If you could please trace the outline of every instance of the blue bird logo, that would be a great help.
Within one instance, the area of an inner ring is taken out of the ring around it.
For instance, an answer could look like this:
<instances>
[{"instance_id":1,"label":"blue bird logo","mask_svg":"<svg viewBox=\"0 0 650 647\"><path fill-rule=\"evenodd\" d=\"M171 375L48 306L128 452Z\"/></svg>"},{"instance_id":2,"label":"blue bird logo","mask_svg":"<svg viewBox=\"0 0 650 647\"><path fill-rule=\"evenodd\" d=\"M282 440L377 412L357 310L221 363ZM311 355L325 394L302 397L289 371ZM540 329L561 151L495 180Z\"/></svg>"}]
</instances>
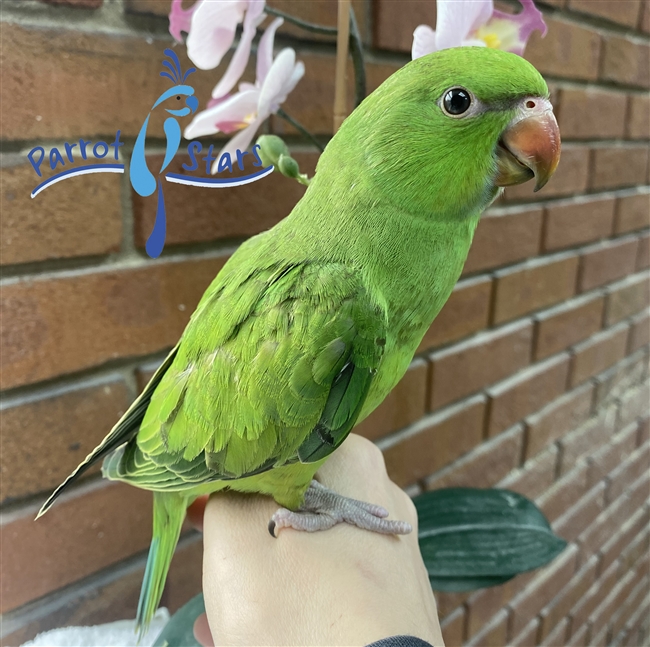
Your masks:
<instances>
[{"instance_id":1,"label":"blue bird logo","mask_svg":"<svg viewBox=\"0 0 650 647\"><path fill-rule=\"evenodd\" d=\"M156 258L162 253L166 235L166 215L161 174L167 167L177 152L181 142L181 128L176 117L183 117L195 112L198 107L198 100L194 95L194 88L185 84L186 77L197 70L190 68L183 74L178 56L170 48L163 51L170 61L164 60L163 64L167 69L159 74L168 78L175 85L160 95L153 105L138 134L131 157L129 176L132 187L142 197L151 196L157 189L158 195L155 223L145 247L148 255L152 258ZM152 111L165 101L174 96L180 101L181 96L185 96L185 108L164 110L174 117L168 117L163 124L166 138L166 149L165 156L157 177L149 170L145 154L146 131Z\"/></svg>"}]
</instances>

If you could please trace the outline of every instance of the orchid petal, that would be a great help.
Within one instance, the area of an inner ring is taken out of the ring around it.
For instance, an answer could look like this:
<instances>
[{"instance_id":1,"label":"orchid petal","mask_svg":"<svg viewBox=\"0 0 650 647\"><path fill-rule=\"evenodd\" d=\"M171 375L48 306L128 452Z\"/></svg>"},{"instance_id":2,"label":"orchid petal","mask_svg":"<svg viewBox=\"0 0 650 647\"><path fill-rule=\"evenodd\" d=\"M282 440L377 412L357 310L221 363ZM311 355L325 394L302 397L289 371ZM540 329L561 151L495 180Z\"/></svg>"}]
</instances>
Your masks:
<instances>
[{"instance_id":1,"label":"orchid petal","mask_svg":"<svg viewBox=\"0 0 650 647\"><path fill-rule=\"evenodd\" d=\"M542 36L545 36L548 30L542 14L535 6L533 0L519 0L523 6L523 10L517 14L509 14L499 11L494 11L492 18L484 27L489 30L492 26L498 26L503 34L509 33L502 24L506 22L517 27L517 35L516 39L501 39L504 43L503 49L519 55L523 55L524 48L533 31L540 31Z\"/></svg>"},{"instance_id":2,"label":"orchid petal","mask_svg":"<svg viewBox=\"0 0 650 647\"><path fill-rule=\"evenodd\" d=\"M237 150L244 152L249 146L256 132L265 119L259 118L252 122L249 126L239 132L222 148L213 164L211 168L211 173L215 175L218 171L219 160L224 153L230 153L231 159L236 160L236 154Z\"/></svg>"},{"instance_id":3,"label":"orchid petal","mask_svg":"<svg viewBox=\"0 0 650 647\"><path fill-rule=\"evenodd\" d=\"M436 40L436 33L432 28L427 25L419 25L415 30L413 35L412 58L414 60L430 53L437 51Z\"/></svg>"},{"instance_id":4,"label":"orchid petal","mask_svg":"<svg viewBox=\"0 0 650 647\"><path fill-rule=\"evenodd\" d=\"M284 20L281 18L276 18L265 31L260 40L257 51L257 59L256 76L257 82L261 85L264 81L273 63L273 54L274 38L276 30L283 24Z\"/></svg>"},{"instance_id":5,"label":"orchid petal","mask_svg":"<svg viewBox=\"0 0 650 647\"><path fill-rule=\"evenodd\" d=\"M438 0L437 4L438 12L436 28L436 45L439 50L460 46L477 24L480 19L486 15L486 5L490 5L488 16L492 14L493 8L492 0Z\"/></svg>"},{"instance_id":6,"label":"orchid petal","mask_svg":"<svg viewBox=\"0 0 650 647\"><path fill-rule=\"evenodd\" d=\"M186 10L182 8L182 0L172 0L169 16L169 32L177 42L183 42L181 31L190 33L191 21L192 16L203 0L199 0L192 6Z\"/></svg>"},{"instance_id":7,"label":"orchid petal","mask_svg":"<svg viewBox=\"0 0 650 647\"><path fill-rule=\"evenodd\" d=\"M296 52L291 48L284 48L278 55L274 61L261 87L258 105L258 116L269 116L271 113L271 105L275 103L282 103L277 99L287 94L284 91L285 86L288 85L294 71Z\"/></svg>"},{"instance_id":8,"label":"orchid petal","mask_svg":"<svg viewBox=\"0 0 650 647\"><path fill-rule=\"evenodd\" d=\"M189 139L220 132L216 124L223 122L243 122L252 115L256 115L259 95L258 90L238 93L212 107L198 113L184 131L184 138Z\"/></svg>"},{"instance_id":9,"label":"orchid petal","mask_svg":"<svg viewBox=\"0 0 650 647\"><path fill-rule=\"evenodd\" d=\"M234 54L224 75L212 92L212 97L216 99L229 93L242 75L249 60L252 42L256 34L256 30L259 25L266 18L265 14L259 15L251 14L250 8L244 20L244 25L242 34ZM253 5L264 7L264 2L257 2Z\"/></svg>"},{"instance_id":10,"label":"orchid petal","mask_svg":"<svg viewBox=\"0 0 650 647\"><path fill-rule=\"evenodd\" d=\"M187 48L188 56L197 67L205 70L217 67L233 43L237 26L242 20L246 4L245 0L224 0L219 2L207 1L202 2L192 16L190 31L187 40Z\"/></svg>"}]
</instances>

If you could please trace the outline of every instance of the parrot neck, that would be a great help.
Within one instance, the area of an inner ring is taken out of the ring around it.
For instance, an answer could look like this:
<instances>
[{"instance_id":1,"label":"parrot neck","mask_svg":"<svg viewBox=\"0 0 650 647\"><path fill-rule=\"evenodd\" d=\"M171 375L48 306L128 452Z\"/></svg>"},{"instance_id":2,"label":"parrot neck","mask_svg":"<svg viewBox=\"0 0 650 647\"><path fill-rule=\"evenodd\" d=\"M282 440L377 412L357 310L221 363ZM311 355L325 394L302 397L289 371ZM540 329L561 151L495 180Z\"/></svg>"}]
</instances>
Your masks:
<instances>
[{"instance_id":1,"label":"parrot neck","mask_svg":"<svg viewBox=\"0 0 650 647\"><path fill-rule=\"evenodd\" d=\"M461 273L482 209L458 218L440 217L436 214L407 210L380 199L359 177L337 175L333 184L324 173L320 180L317 174L307 192L290 216L282 223L292 237L299 231L301 251L309 258L342 263L356 267L380 303L385 306L390 320L389 326L397 335L399 344L413 345L413 351L446 301Z\"/></svg>"}]
</instances>

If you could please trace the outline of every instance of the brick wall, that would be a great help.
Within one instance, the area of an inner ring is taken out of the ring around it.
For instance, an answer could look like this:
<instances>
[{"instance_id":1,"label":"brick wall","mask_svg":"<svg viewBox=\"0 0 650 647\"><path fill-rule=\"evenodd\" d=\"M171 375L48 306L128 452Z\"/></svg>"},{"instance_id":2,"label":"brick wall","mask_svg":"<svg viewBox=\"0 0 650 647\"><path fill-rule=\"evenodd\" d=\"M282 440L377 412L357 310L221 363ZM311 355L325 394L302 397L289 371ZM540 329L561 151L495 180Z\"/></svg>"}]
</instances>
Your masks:
<instances>
[{"instance_id":1,"label":"brick wall","mask_svg":"<svg viewBox=\"0 0 650 647\"><path fill-rule=\"evenodd\" d=\"M437 596L447 645L641 645L648 635L649 447L649 258L650 2L638 0L548 0L542 4L550 30L545 41L533 36L526 55L548 78L565 145L559 171L540 195L528 185L513 188L482 220L461 281L424 340L404 380L358 431L380 443L392 477L411 492L458 485L509 487L535 499L570 546L551 566L498 587L469 594ZM4 644L15 645L46 629L67 624L88 624L133 616L150 536L150 494L100 480L95 469L38 524L32 520L46 493L62 480L110 428L178 337L205 287L242 239L269 227L289 212L304 189L276 174L247 188L209 192L176 185L166 186L169 221L166 251L158 261L149 260L142 252L154 209L153 202L134 197L124 176L94 175L57 184L32 201L28 194L37 182L24 154L37 144L55 146L80 138L111 141L119 128L129 150L153 99L165 85L158 75L163 48L169 45L165 0L3 0L2 15L3 85L2 136L2 389L2 627ZM358 0L355 5L369 53L368 74L371 89L406 62L415 25L434 21L434 1ZM334 62L332 46L285 26L280 40L296 47L308 71L284 107L315 133L330 134ZM187 530L174 561L163 603L175 610L200 589L201 538ZM316 22L335 24L335 0L300 2L270 0L270 4ZM292 141L302 166L311 172L317 156L274 119L271 126ZM192 78L202 105L220 74L202 71ZM153 155L164 152L161 122L152 122Z\"/></svg>"}]
</instances>

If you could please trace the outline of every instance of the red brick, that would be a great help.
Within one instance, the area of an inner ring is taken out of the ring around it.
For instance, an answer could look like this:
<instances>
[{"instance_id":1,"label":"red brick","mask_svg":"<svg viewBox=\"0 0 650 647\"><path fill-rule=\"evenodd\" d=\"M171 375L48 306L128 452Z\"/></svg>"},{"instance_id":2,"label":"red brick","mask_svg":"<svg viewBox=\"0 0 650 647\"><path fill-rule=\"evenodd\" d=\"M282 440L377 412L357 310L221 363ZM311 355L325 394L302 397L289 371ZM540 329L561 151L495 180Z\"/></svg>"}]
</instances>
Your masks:
<instances>
[{"instance_id":1,"label":"red brick","mask_svg":"<svg viewBox=\"0 0 650 647\"><path fill-rule=\"evenodd\" d=\"M625 233L650 226L650 194L644 193L621 197L617 199L615 233Z\"/></svg>"},{"instance_id":2,"label":"red brick","mask_svg":"<svg viewBox=\"0 0 650 647\"><path fill-rule=\"evenodd\" d=\"M577 550L575 546L569 546L562 554L540 572L531 585L511 602L509 606L513 614L510 628L513 635L519 633L528 623L534 617L538 614L545 605L553 599L558 592L562 590L571 579L576 569L577 557Z\"/></svg>"},{"instance_id":3,"label":"red brick","mask_svg":"<svg viewBox=\"0 0 650 647\"><path fill-rule=\"evenodd\" d=\"M470 594L470 592L433 592L437 603L437 609L439 617L441 620L445 618L453 612L466 601Z\"/></svg>"},{"instance_id":4,"label":"red brick","mask_svg":"<svg viewBox=\"0 0 650 647\"><path fill-rule=\"evenodd\" d=\"M565 645L569 622L569 618L563 618L546 638L539 643L542 646L547 646L556 647L559 645Z\"/></svg>"},{"instance_id":5,"label":"red brick","mask_svg":"<svg viewBox=\"0 0 650 647\"><path fill-rule=\"evenodd\" d=\"M427 489L436 489L454 487L491 487L519 465L522 447L523 435L523 428L520 424L511 429L480 445L468 455L449 465L427 479Z\"/></svg>"},{"instance_id":6,"label":"red brick","mask_svg":"<svg viewBox=\"0 0 650 647\"><path fill-rule=\"evenodd\" d=\"M608 501L612 501L618 498L627 487L643 474L648 462L648 455L647 448L641 447L635 452L638 427L634 421L613 437L607 446L603 448L590 459L589 478L591 483L610 475L607 497Z\"/></svg>"},{"instance_id":7,"label":"red brick","mask_svg":"<svg viewBox=\"0 0 650 647\"><path fill-rule=\"evenodd\" d=\"M528 200L539 199L539 194L543 198L581 194L587 189L588 183L590 148L586 146L580 145L563 144L562 154L558 169L549 182L542 190L541 194L533 193L532 185L529 183L508 187L505 192L504 197L507 201L518 200Z\"/></svg>"},{"instance_id":8,"label":"red brick","mask_svg":"<svg viewBox=\"0 0 650 647\"><path fill-rule=\"evenodd\" d=\"M650 277L646 274L638 274L630 277L618 284L613 285L609 287L607 296L605 325L611 325L641 311L650 304Z\"/></svg>"},{"instance_id":9,"label":"red brick","mask_svg":"<svg viewBox=\"0 0 650 647\"><path fill-rule=\"evenodd\" d=\"M637 576L634 581L634 587L628 598L624 601L621 608L614 612L610 626L611 635L614 637L618 636L623 630L625 626L637 610L642 604L648 592L648 582L642 580Z\"/></svg>"},{"instance_id":10,"label":"red brick","mask_svg":"<svg viewBox=\"0 0 650 647\"><path fill-rule=\"evenodd\" d=\"M506 644L507 631L508 625L508 612L504 608L472 639L465 644L469 647L501 647Z\"/></svg>"},{"instance_id":11,"label":"red brick","mask_svg":"<svg viewBox=\"0 0 650 647\"><path fill-rule=\"evenodd\" d=\"M595 520L603 509L605 504L604 500L605 488L604 483L600 482L586 495L575 505L566 512L552 524L554 532L567 541L573 541Z\"/></svg>"},{"instance_id":12,"label":"red brick","mask_svg":"<svg viewBox=\"0 0 650 647\"><path fill-rule=\"evenodd\" d=\"M643 8L641 14L638 27L640 31L650 33L650 4L649 0L644 0L643 4Z\"/></svg>"},{"instance_id":13,"label":"red brick","mask_svg":"<svg viewBox=\"0 0 650 647\"><path fill-rule=\"evenodd\" d=\"M646 556L650 546L650 532L645 531L634 539L622 552L619 564L613 563L610 568L618 569L618 573L622 574L627 572L634 567L642 558Z\"/></svg>"},{"instance_id":14,"label":"red brick","mask_svg":"<svg viewBox=\"0 0 650 647\"><path fill-rule=\"evenodd\" d=\"M47 396L24 398L3 402L2 415L3 441L0 456L0 467L2 498L3 503L50 490L63 481L103 438L129 405L130 398L125 383L117 376L102 383L59 391Z\"/></svg>"},{"instance_id":15,"label":"red brick","mask_svg":"<svg viewBox=\"0 0 650 647\"><path fill-rule=\"evenodd\" d=\"M648 404L650 401L650 384L646 382L626 394L621 399L621 403L617 425L618 429L622 429L634 421L641 417L647 417L648 409Z\"/></svg>"},{"instance_id":16,"label":"red brick","mask_svg":"<svg viewBox=\"0 0 650 647\"><path fill-rule=\"evenodd\" d=\"M458 282L446 303L423 338L417 352L423 351L464 337L488 326L490 305L492 290L492 279L487 277L477 277Z\"/></svg>"},{"instance_id":17,"label":"red brick","mask_svg":"<svg viewBox=\"0 0 650 647\"><path fill-rule=\"evenodd\" d=\"M548 490L541 496L537 503L540 508L551 522L556 519L578 502L581 497L588 489L588 472L587 465L583 463L578 466L559 480Z\"/></svg>"},{"instance_id":18,"label":"red brick","mask_svg":"<svg viewBox=\"0 0 650 647\"><path fill-rule=\"evenodd\" d=\"M452 647L462 645L464 632L465 618L465 609L460 607L444 618L444 620L440 624L445 645Z\"/></svg>"},{"instance_id":19,"label":"red brick","mask_svg":"<svg viewBox=\"0 0 650 647\"><path fill-rule=\"evenodd\" d=\"M589 625L583 625L581 628L574 632L566 643L565 642L566 647L589 647L588 642ZM570 630L573 628L570 626Z\"/></svg>"},{"instance_id":20,"label":"red brick","mask_svg":"<svg viewBox=\"0 0 650 647\"><path fill-rule=\"evenodd\" d=\"M78 256L105 254L119 250L122 238L122 218L120 200L120 178L112 174L97 174L58 183L32 200L30 193L41 181L25 158L16 159L14 155L3 155L1 159L3 179L0 195L0 206L3 216L0 222L0 262L4 265Z\"/></svg>"},{"instance_id":21,"label":"red brick","mask_svg":"<svg viewBox=\"0 0 650 647\"><path fill-rule=\"evenodd\" d=\"M413 32L418 25L425 24L435 27L436 21L436 8L435 3L424 3L418 0L402 0L398 2L391 0L378 0L375 5L376 18L374 44L377 48L397 51L410 52L413 40Z\"/></svg>"},{"instance_id":22,"label":"red brick","mask_svg":"<svg viewBox=\"0 0 650 647\"><path fill-rule=\"evenodd\" d=\"M619 0L600 0L596 2L592 0L570 0L569 4L569 8L576 11L593 15L604 18L610 21L628 26L634 28L638 22L642 4L641 0L626 0L624 3Z\"/></svg>"},{"instance_id":23,"label":"red brick","mask_svg":"<svg viewBox=\"0 0 650 647\"><path fill-rule=\"evenodd\" d=\"M649 519L648 509L642 509L636 511L632 517L624 522L623 526L600 548L600 570L604 572L620 556L624 548L628 546L643 530L647 524Z\"/></svg>"},{"instance_id":24,"label":"red brick","mask_svg":"<svg viewBox=\"0 0 650 647\"><path fill-rule=\"evenodd\" d=\"M574 202L549 205L546 210L544 242L544 249L548 251L569 247L606 238L612 234L615 200L611 198L603 200L591 200L587 202Z\"/></svg>"},{"instance_id":25,"label":"red brick","mask_svg":"<svg viewBox=\"0 0 650 647\"><path fill-rule=\"evenodd\" d=\"M644 234L639 239L639 247L636 262L636 270L639 271L650 267L650 234Z\"/></svg>"},{"instance_id":26,"label":"red brick","mask_svg":"<svg viewBox=\"0 0 650 647\"><path fill-rule=\"evenodd\" d=\"M646 94L636 94L630 95L629 112L627 127L627 136L631 139L650 139L650 97Z\"/></svg>"},{"instance_id":27,"label":"red brick","mask_svg":"<svg viewBox=\"0 0 650 647\"><path fill-rule=\"evenodd\" d=\"M398 384L382 403L363 421L355 428L354 432L374 440L415 422L424 415L427 393L427 380L428 366L425 360L417 359L411 365L404 376Z\"/></svg>"},{"instance_id":28,"label":"red brick","mask_svg":"<svg viewBox=\"0 0 650 647\"><path fill-rule=\"evenodd\" d=\"M596 377L596 398L595 402L597 407L608 404L620 397L623 393L643 380L646 364L645 354L642 351L632 356L627 357L607 371Z\"/></svg>"},{"instance_id":29,"label":"red brick","mask_svg":"<svg viewBox=\"0 0 650 647\"><path fill-rule=\"evenodd\" d=\"M526 422L527 428L526 458L530 458L536 454L548 444L571 430L576 428L590 416L594 387L590 384L586 384L581 387L563 396L537 413L529 417Z\"/></svg>"},{"instance_id":30,"label":"red brick","mask_svg":"<svg viewBox=\"0 0 650 647\"><path fill-rule=\"evenodd\" d=\"M566 348L583 339L592 335L601 329L603 320L604 298L600 295L584 297L567 302L539 314L535 318L535 359L542 359Z\"/></svg>"},{"instance_id":31,"label":"red brick","mask_svg":"<svg viewBox=\"0 0 650 647\"><path fill-rule=\"evenodd\" d=\"M143 550L149 545L151 534L151 493L125 485L102 482L78 489L65 498L43 518L35 522L36 508L27 508L6 517L0 527L2 538L2 614L17 607ZM126 496L129 503L125 505Z\"/></svg>"},{"instance_id":32,"label":"red brick","mask_svg":"<svg viewBox=\"0 0 650 647\"><path fill-rule=\"evenodd\" d=\"M133 619L138 600L144 569L144 557L138 563L115 567L108 573L101 573L97 580L80 587L77 591L67 591L66 594L55 593L40 604L40 613L25 613L23 623L19 613L17 617L12 618L12 625L20 625L2 638L2 646L16 647L32 639L39 633L66 626L89 626L121 620Z\"/></svg>"},{"instance_id":33,"label":"red brick","mask_svg":"<svg viewBox=\"0 0 650 647\"><path fill-rule=\"evenodd\" d=\"M650 310L646 310L633 318L631 324L629 342L628 353L631 353L644 346L650 344Z\"/></svg>"},{"instance_id":34,"label":"red brick","mask_svg":"<svg viewBox=\"0 0 650 647\"><path fill-rule=\"evenodd\" d=\"M477 396L459 405L448 408L420 421L415 428L405 435L396 437L392 444L384 449L384 454L389 475L396 483L402 486L408 485L431 474L477 446L480 442L483 434L485 403L485 396Z\"/></svg>"},{"instance_id":35,"label":"red brick","mask_svg":"<svg viewBox=\"0 0 650 647\"><path fill-rule=\"evenodd\" d=\"M557 116L562 137L568 139L618 139L623 137L625 133L625 122L627 103L627 97L625 93L599 90L595 89L571 89L563 88L561 91L560 106ZM597 4L603 4L602 0Z\"/></svg>"},{"instance_id":36,"label":"red brick","mask_svg":"<svg viewBox=\"0 0 650 647\"><path fill-rule=\"evenodd\" d=\"M501 585L473 592L466 602L466 606L468 610L468 637L472 639L510 600L521 592L536 577L537 571L521 574Z\"/></svg>"},{"instance_id":37,"label":"red brick","mask_svg":"<svg viewBox=\"0 0 650 647\"><path fill-rule=\"evenodd\" d=\"M500 323L567 299L575 294L576 278L578 266L578 257L573 255L562 255L548 258L536 259L515 267L497 272L495 280L494 323Z\"/></svg>"},{"instance_id":38,"label":"red brick","mask_svg":"<svg viewBox=\"0 0 650 647\"><path fill-rule=\"evenodd\" d=\"M532 325L528 322L521 322L492 331L479 334L467 341L431 355L432 375L431 406L437 408L487 386L524 367L529 363L532 338Z\"/></svg>"},{"instance_id":39,"label":"red brick","mask_svg":"<svg viewBox=\"0 0 650 647\"><path fill-rule=\"evenodd\" d=\"M599 34L587 28L581 27L573 23L567 23L547 16L545 19L548 27L548 35L544 38L537 32L533 33L526 49L525 56L540 72L553 76L565 77L586 80L595 80L598 76L598 71L601 42Z\"/></svg>"},{"instance_id":40,"label":"red brick","mask_svg":"<svg viewBox=\"0 0 650 647\"><path fill-rule=\"evenodd\" d=\"M590 184L590 189L595 190L611 189L644 184L648 169L648 148L644 146L618 145L603 145L592 148L592 174Z\"/></svg>"},{"instance_id":41,"label":"red brick","mask_svg":"<svg viewBox=\"0 0 650 647\"><path fill-rule=\"evenodd\" d=\"M626 353L628 330L627 324L623 324L597 334L575 347L572 362L570 384L574 386L580 384L589 378L605 370L624 357Z\"/></svg>"},{"instance_id":42,"label":"red brick","mask_svg":"<svg viewBox=\"0 0 650 647\"><path fill-rule=\"evenodd\" d=\"M617 406L611 406L596 417L590 419L581 427L560 439L559 444L562 450L561 473L566 474L586 455L595 451L600 447L608 442L615 430L617 413Z\"/></svg>"},{"instance_id":43,"label":"red brick","mask_svg":"<svg viewBox=\"0 0 650 647\"><path fill-rule=\"evenodd\" d=\"M530 621L518 635L508 641L509 647L531 647L537 644L537 636L540 622L538 618L535 618Z\"/></svg>"},{"instance_id":44,"label":"red brick","mask_svg":"<svg viewBox=\"0 0 650 647\"><path fill-rule=\"evenodd\" d=\"M624 37L611 35L604 38L603 60L600 79L617 83L640 86L645 88L650 87L650 49L647 45L632 41Z\"/></svg>"},{"instance_id":45,"label":"red brick","mask_svg":"<svg viewBox=\"0 0 650 647\"><path fill-rule=\"evenodd\" d=\"M614 613L621 605L633 590L635 573L628 573L614 588L607 597L594 611L590 617L592 636L599 634L601 630L606 629L609 621ZM593 641L595 645L597 641Z\"/></svg>"},{"instance_id":46,"label":"red brick","mask_svg":"<svg viewBox=\"0 0 650 647\"><path fill-rule=\"evenodd\" d=\"M572 620L571 627L572 634L586 623L591 613L609 593L617 581L616 563L608 569L604 571L576 606L570 612L570 616ZM591 645L591 642L587 644Z\"/></svg>"},{"instance_id":47,"label":"red brick","mask_svg":"<svg viewBox=\"0 0 650 647\"><path fill-rule=\"evenodd\" d=\"M488 421L488 435L493 436L538 410L551 401L563 394L566 390L569 368L569 355L562 355L532 366L487 390L489 406Z\"/></svg>"},{"instance_id":48,"label":"red brick","mask_svg":"<svg viewBox=\"0 0 650 647\"><path fill-rule=\"evenodd\" d=\"M592 557L572 578L558 595L540 612L540 637L543 639L552 635L553 628L557 626L566 615L568 610L575 606L594 583L598 561L597 557ZM560 645L565 642L550 643Z\"/></svg>"},{"instance_id":49,"label":"red brick","mask_svg":"<svg viewBox=\"0 0 650 647\"><path fill-rule=\"evenodd\" d=\"M168 183L165 189L165 202L168 215L166 245L182 244L228 238L248 237L270 228L290 213L304 193L305 188L290 178L275 173L270 176L245 188L240 187L224 188L216 191L198 190L194 187ZM144 198L132 191L136 245L143 248L154 224L156 209L156 195ZM312 176L318 156L314 153L299 153L294 155L302 170ZM182 164L188 162L188 155L177 155L168 168L169 172L183 174ZM155 169L161 166L163 156L152 156L150 166ZM251 163L245 172L255 170Z\"/></svg>"},{"instance_id":50,"label":"red brick","mask_svg":"<svg viewBox=\"0 0 650 647\"><path fill-rule=\"evenodd\" d=\"M583 253L581 259L581 267L579 281L579 291L585 291L615 281L634 272L635 261L638 243L636 238L625 238L619 240L604 242L587 248Z\"/></svg>"},{"instance_id":51,"label":"red brick","mask_svg":"<svg viewBox=\"0 0 650 647\"><path fill-rule=\"evenodd\" d=\"M464 269L465 274L491 268L510 264L538 254L540 249L542 226L542 209L536 209L516 213L496 214L488 214L482 217L477 228L472 245Z\"/></svg>"},{"instance_id":52,"label":"red brick","mask_svg":"<svg viewBox=\"0 0 650 647\"><path fill-rule=\"evenodd\" d=\"M535 457L527 461L522 468L513 471L496 486L517 492L533 500L550 487L554 480L558 456L557 447L551 446Z\"/></svg>"},{"instance_id":53,"label":"red brick","mask_svg":"<svg viewBox=\"0 0 650 647\"><path fill-rule=\"evenodd\" d=\"M170 86L159 74L164 49L170 45L167 40L77 30L26 28L10 23L3 23L2 51L9 73L3 77L3 110L0 132L4 139L37 140L67 139L72 142L78 136L110 136L120 129L122 139L136 136L155 99ZM214 76L208 73L198 73L190 77L201 106L209 98L214 82ZM148 129L148 136L163 137L164 111L154 111ZM190 65L183 47L177 49L183 68L187 70Z\"/></svg>"},{"instance_id":54,"label":"red brick","mask_svg":"<svg viewBox=\"0 0 650 647\"><path fill-rule=\"evenodd\" d=\"M225 256L163 262L146 261L142 266L111 270L77 271L54 278L41 277L3 285L2 305L3 309L2 354L3 359L2 388L13 387L98 365L112 359L156 352L176 342L203 292L225 261Z\"/></svg>"},{"instance_id":55,"label":"red brick","mask_svg":"<svg viewBox=\"0 0 650 647\"><path fill-rule=\"evenodd\" d=\"M650 417L646 416L639 421L639 427L637 441L637 446L641 446L645 443L650 442Z\"/></svg>"}]
</instances>

